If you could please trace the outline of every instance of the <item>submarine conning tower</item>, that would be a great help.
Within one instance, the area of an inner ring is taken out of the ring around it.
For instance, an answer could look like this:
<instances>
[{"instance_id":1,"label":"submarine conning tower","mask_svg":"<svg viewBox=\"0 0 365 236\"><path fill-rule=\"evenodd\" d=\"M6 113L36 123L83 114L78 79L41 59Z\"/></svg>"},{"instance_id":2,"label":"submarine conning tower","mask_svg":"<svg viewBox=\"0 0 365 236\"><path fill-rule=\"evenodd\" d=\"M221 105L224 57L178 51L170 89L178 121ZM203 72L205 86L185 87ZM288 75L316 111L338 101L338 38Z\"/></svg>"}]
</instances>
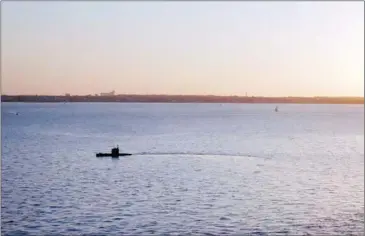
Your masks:
<instances>
[{"instance_id":1,"label":"submarine conning tower","mask_svg":"<svg viewBox=\"0 0 365 236\"><path fill-rule=\"evenodd\" d=\"M111 152L112 156L119 156L119 148L118 147L116 148L112 148Z\"/></svg>"}]
</instances>

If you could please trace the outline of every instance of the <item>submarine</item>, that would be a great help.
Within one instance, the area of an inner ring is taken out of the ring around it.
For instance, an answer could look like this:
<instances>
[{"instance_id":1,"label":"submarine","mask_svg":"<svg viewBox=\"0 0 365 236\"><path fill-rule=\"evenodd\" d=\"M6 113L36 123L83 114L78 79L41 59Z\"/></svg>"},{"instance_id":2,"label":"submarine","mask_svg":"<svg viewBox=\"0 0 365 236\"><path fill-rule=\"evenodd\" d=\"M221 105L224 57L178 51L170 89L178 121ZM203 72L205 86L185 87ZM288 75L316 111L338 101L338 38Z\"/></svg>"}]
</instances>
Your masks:
<instances>
[{"instance_id":1,"label":"submarine","mask_svg":"<svg viewBox=\"0 0 365 236\"><path fill-rule=\"evenodd\" d=\"M117 148L113 148L111 149L111 153L98 153L97 152L96 157L106 157L119 158L121 156L130 156L133 154L127 153L119 153L119 148L117 145Z\"/></svg>"}]
</instances>

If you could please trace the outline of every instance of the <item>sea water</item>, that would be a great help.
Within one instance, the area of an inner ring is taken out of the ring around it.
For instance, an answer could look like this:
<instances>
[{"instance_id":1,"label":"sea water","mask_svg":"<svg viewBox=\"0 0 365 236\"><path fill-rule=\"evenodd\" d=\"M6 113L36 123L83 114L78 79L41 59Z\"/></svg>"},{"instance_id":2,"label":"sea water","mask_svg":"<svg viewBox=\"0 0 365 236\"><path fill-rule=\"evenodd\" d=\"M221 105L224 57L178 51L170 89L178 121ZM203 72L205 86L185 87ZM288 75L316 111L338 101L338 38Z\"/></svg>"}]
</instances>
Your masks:
<instances>
[{"instance_id":1,"label":"sea water","mask_svg":"<svg viewBox=\"0 0 365 236\"><path fill-rule=\"evenodd\" d=\"M75 235L85 234L102 235L243 235L247 234L268 235L364 235L364 105L358 105L243 104L73 103L2 103L2 164L1 171L2 191L1 226L3 235L41 235L52 234ZM95 157L95 152L109 152L115 145L119 145L120 151L135 154L117 159ZM277 105L280 112L273 111Z\"/></svg>"}]
</instances>

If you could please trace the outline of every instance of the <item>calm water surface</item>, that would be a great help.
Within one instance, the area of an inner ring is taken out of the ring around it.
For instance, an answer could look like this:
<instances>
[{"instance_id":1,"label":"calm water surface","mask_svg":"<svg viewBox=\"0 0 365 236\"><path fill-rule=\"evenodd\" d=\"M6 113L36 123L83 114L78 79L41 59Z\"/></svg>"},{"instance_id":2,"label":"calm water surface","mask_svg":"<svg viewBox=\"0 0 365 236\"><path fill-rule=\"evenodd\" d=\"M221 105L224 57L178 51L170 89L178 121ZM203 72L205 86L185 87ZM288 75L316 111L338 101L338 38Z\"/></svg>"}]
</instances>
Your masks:
<instances>
[{"instance_id":1,"label":"calm water surface","mask_svg":"<svg viewBox=\"0 0 365 236\"><path fill-rule=\"evenodd\" d=\"M364 235L364 105L279 105L280 112L274 113L275 105L259 104L88 104L84 103L54 104L40 104L2 103L2 235L39 235L52 234L75 235L85 234L104 235L190 235L231 235L235 234L274 235ZM95 152L107 152L117 143L123 151L136 154L116 160L95 157Z\"/></svg>"}]
</instances>

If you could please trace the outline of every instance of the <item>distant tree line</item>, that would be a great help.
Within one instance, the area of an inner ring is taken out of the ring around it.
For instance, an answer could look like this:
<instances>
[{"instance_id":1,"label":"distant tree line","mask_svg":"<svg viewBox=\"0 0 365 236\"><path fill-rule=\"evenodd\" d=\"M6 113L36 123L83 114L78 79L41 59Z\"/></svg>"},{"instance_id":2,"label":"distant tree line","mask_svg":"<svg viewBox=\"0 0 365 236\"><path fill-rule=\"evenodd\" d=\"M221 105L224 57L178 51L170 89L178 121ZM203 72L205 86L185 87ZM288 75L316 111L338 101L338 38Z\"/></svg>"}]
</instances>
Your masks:
<instances>
[{"instance_id":1,"label":"distant tree line","mask_svg":"<svg viewBox=\"0 0 365 236\"><path fill-rule=\"evenodd\" d=\"M85 96L73 96L69 95L65 96L49 96L27 95L2 95L1 98L2 102L129 102L152 103L288 103L311 104L364 104L364 97L263 97L231 96L196 95L125 95L103 96L93 96L89 95Z\"/></svg>"}]
</instances>

